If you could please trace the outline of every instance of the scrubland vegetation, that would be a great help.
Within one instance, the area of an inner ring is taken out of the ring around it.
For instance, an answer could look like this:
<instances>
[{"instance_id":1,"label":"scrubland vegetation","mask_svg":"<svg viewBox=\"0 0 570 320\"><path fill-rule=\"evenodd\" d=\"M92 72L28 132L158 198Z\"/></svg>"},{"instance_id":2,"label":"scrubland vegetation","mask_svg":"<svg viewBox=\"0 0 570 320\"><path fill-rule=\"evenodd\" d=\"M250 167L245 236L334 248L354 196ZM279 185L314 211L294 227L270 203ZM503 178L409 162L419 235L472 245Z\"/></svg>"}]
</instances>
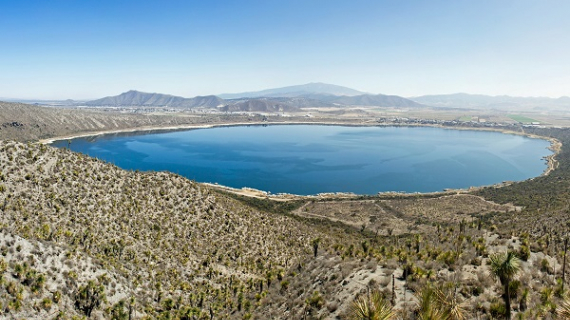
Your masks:
<instances>
[{"instance_id":1,"label":"scrubland vegetation","mask_svg":"<svg viewBox=\"0 0 570 320\"><path fill-rule=\"evenodd\" d=\"M0 146L0 318L15 319L437 319L499 319L509 317L519 319L567 319L570 308L565 273L565 241L567 237L570 196L570 129L533 129L535 134L554 137L564 144L557 157L558 167L549 175L499 188L489 187L467 194L445 194L367 197L348 199L305 199L290 201L250 198L222 192L171 173L126 171L88 156L36 143L1 140Z\"/></svg>"},{"instance_id":2,"label":"scrubland vegetation","mask_svg":"<svg viewBox=\"0 0 570 320\"><path fill-rule=\"evenodd\" d=\"M32 256L37 259L53 259L54 263L68 265L72 271L61 288L54 283L55 288L72 293L84 285L78 278L95 281L96 285L104 284L93 270L104 269L110 272L107 276L118 280L109 282L104 291L109 298L118 295L134 304L131 308L136 315L156 317L160 314L210 316L222 317L237 313L245 315L259 309L260 296L267 296L267 290L287 279L290 267L304 265L306 257L312 254L311 239L320 237L323 247L332 241L330 236L292 219L254 210L233 199L217 194L198 184L170 173L145 173L122 170L114 166L83 155L41 145L4 142L1 147L2 177L2 230L10 234L60 247L67 252L64 256ZM82 254L93 258L92 262L77 266ZM55 271L43 270L48 284ZM119 298L110 300L109 308L123 301ZM11 243L5 243L5 252L10 253ZM30 256L21 256L24 262Z\"/></svg>"}]
</instances>

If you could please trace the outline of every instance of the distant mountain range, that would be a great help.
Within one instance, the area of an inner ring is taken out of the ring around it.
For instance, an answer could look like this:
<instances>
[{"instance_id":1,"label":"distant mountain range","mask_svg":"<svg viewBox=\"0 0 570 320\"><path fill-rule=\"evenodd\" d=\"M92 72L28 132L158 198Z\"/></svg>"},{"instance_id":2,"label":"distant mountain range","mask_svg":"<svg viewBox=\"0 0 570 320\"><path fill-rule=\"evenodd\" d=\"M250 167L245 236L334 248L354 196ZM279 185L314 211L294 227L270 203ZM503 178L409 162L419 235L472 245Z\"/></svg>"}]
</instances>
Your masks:
<instances>
[{"instance_id":1,"label":"distant mountain range","mask_svg":"<svg viewBox=\"0 0 570 320\"><path fill-rule=\"evenodd\" d=\"M55 106L60 107L73 107L84 103L84 101L74 100L70 99L64 100L52 100L30 99L24 99L4 98L0 98L0 101L9 102L19 103L23 103L33 105Z\"/></svg>"},{"instance_id":2,"label":"distant mountain range","mask_svg":"<svg viewBox=\"0 0 570 320\"><path fill-rule=\"evenodd\" d=\"M375 95L369 94L362 94L364 95L350 96L324 96L321 100L339 105L368 106L381 106L401 108L418 108L427 107L427 106L399 96L391 95L385 95L379 94Z\"/></svg>"},{"instance_id":3,"label":"distant mountain range","mask_svg":"<svg viewBox=\"0 0 570 320\"><path fill-rule=\"evenodd\" d=\"M159 93L148 93L132 90L118 95L85 102L70 100L55 101L11 100L21 102L64 107L70 106L152 107L191 108L212 109L229 112L295 112L303 108L344 107L351 106L374 107L407 108L424 108L428 107L443 108L514 111L566 110L570 105L570 97L551 98L541 97L527 97L493 96L461 93L442 95L430 95L408 98L394 95L370 94L346 87L323 83L310 83L308 84L291 86L252 92L202 96L189 98Z\"/></svg>"},{"instance_id":4,"label":"distant mountain range","mask_svg":"<svg viewBox=\"0 0 570 320\"><path fill-rule=\"evenodd\" d=\"M570 97L563 96L559 98L539 97L515 97L503 95L499 96L477 95L477 94L455 93L457 94L437 95L428 95L409 98L414 101L423 104L435 107L452 108L490 109L503 110L550 110L562 108L568 108L570 105Z\"/></svg>"},{"instance_id":5,"label":"distant mountain range","mask_svg":"<svg viewBox=\"0 0 570 320\"><path fill-rule=\"evenodd\" d=\"M195 108L215 108L220 111L235 112L296 112L301 108L318 107L369 106L407 108L415 108L426 107L418 103L399 96L377 95L366 94L356 90L340 86L321 83L311 83L304 85L292 86L255 92L224 95L225 99L219 96L201 96L190 98L157 93L148 93L132 90L118 95L81 103L81 105L94 106L129 107L135 106L150 107Z\"/></svg>"}]
</instances>

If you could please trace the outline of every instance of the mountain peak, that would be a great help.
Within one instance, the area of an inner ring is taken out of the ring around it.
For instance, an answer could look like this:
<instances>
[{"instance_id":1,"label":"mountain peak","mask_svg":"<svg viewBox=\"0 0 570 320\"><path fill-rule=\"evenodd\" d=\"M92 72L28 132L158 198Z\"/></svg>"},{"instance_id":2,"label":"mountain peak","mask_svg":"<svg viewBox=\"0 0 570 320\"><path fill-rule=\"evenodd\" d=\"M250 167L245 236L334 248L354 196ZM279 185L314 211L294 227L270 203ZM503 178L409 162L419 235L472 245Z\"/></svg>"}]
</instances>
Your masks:
<instances>
[{"instance_id":1,"label":"mountain peak","mask_svg":"<svg viewBox=\"0 0 570 320\"><path fill-rule=\"evenodd\" d=\"M265 97L297 97L318 94L322 95L343 96L355 96L365 94L365 93L351 88L319 82L313 82L305 84L289 86L258 91L228 94L223 94L218 96L227 99L248 98Z\"/></svg>"}]
</instances>

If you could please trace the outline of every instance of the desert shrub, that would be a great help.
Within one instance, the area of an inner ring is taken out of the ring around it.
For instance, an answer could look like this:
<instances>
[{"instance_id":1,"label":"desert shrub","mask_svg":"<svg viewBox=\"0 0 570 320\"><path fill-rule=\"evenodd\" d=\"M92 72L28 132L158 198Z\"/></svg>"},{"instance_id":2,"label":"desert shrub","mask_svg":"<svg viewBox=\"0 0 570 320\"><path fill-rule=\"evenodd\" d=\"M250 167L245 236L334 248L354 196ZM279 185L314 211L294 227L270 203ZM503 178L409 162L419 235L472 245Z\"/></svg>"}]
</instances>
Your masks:
<instances>
[{"instance_id":1,"label":"desert shrub","mask_svg":"<svg viewBox=\"0 0 570 320\"><path fill-rule=\"evenodd\" d=\"M504 318L506 315L506 309L505 305L501 302L495 302L491 304L489 308L489 312L493 318Z\"/></svg>"},{"instance_id":2,"label":"desert shrub","mask_svg":"<svg viewBox=\"0 0 570 320\"><path fill-rule=\"evenodd\" d=\"M522 260L527 262L530 257L530 252L531 254L530 248L526 245L521 245L518 252L518 257Z\"/></svg>"},{"instance_id":3,"label":"desert shrub","mask_svg":"<svg viewBox=\"0 0 570 320\"><path fill-rule=\"evenodd\" d=\"M540 261L540 269L542 272L546 272L550 274L551 272L550 264L549 261L545 258Z\"/></svg>"},{"instance_id":4,"label":"desert shrub","mask_svg":"<svg viewBox=\"0 0 570 320\"><path fill-rule=\"evenodd\" d=\"M287 291L288 287L289 289L289 284L290 284L288 280L283 280L283 282L282 280L280 284L281 286L281 290L283 291Z\"/></svg>"},{"instance_id":5,"label":"desert shrub","mask_svg":"<svg viewBox=\"0 0 570 320\"><path fill-rule=\"evenodd\" d=\"M41 303L42 307L47 310L51 309L53 303L51 299L49 298L44 298Z\"/></svg>"},{"instance_id":6,"label":"desert shrub","mask_svg":"<svg viewBox=\"0 0 570 320\"><path fill-rule=\"evenodd\" d=\"M484 291L484 289L480 286L474 286L471 291L471 292L473 296L477 296L481 295Z\"/></svg>"},{"instance_id":7,"label":"desert shrub","mask_svg":"<svg viewBox=\"0 0 570 320\"><path fill-rule=\"evenodd\" d=\"M478 257L475 257L470 261L471 265L476 266L481 266L482 262L482 259Z\"/></svg>"},{"instance_id":8,"label":"desert shrub","mask_svg":"<svg viewBox=\"0 0 570 320\"><path fill-rule=\"evenodd\" d=\"M324 306L325 302L324 298L322 296L319 292L320 291L314 291L312 296L308 298L307 297L306 304L309 305L309 306L318 310L322 308Z\"/></svg>"}]
</instances>

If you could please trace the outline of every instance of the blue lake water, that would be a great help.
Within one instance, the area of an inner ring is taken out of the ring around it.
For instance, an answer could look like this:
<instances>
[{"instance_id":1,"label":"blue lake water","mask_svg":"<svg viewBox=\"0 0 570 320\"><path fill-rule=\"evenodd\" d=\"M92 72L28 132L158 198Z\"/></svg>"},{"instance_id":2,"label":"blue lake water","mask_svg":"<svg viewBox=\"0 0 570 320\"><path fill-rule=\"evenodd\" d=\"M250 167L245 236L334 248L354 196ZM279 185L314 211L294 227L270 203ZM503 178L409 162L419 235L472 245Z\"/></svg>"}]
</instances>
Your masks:
<instances>
[{"instance_id":1,"label":"blue lake water","mask_svg":"<svg viewBox=\"0 0 570 320\"><path fill-rule=\"evenodd\" d=\"M353 192L359 194L371 194L388 191L423 192L440 191L447 188L465 188L526 179L541 175L546 168L544 157L551 154L548 141L520 136L486 131L452 130L427 127L355 127L308 125L272 125L227 127L135 135L112 135L73 139L70 145L71 149L115 164L124 169L170 171L200 182L210 182L237 188L250 187L275 193L290 193L304 195L328 192ZM68 147L68 141L57 141L53 144L58 147Z\"/></svg>"}]
</instances>

